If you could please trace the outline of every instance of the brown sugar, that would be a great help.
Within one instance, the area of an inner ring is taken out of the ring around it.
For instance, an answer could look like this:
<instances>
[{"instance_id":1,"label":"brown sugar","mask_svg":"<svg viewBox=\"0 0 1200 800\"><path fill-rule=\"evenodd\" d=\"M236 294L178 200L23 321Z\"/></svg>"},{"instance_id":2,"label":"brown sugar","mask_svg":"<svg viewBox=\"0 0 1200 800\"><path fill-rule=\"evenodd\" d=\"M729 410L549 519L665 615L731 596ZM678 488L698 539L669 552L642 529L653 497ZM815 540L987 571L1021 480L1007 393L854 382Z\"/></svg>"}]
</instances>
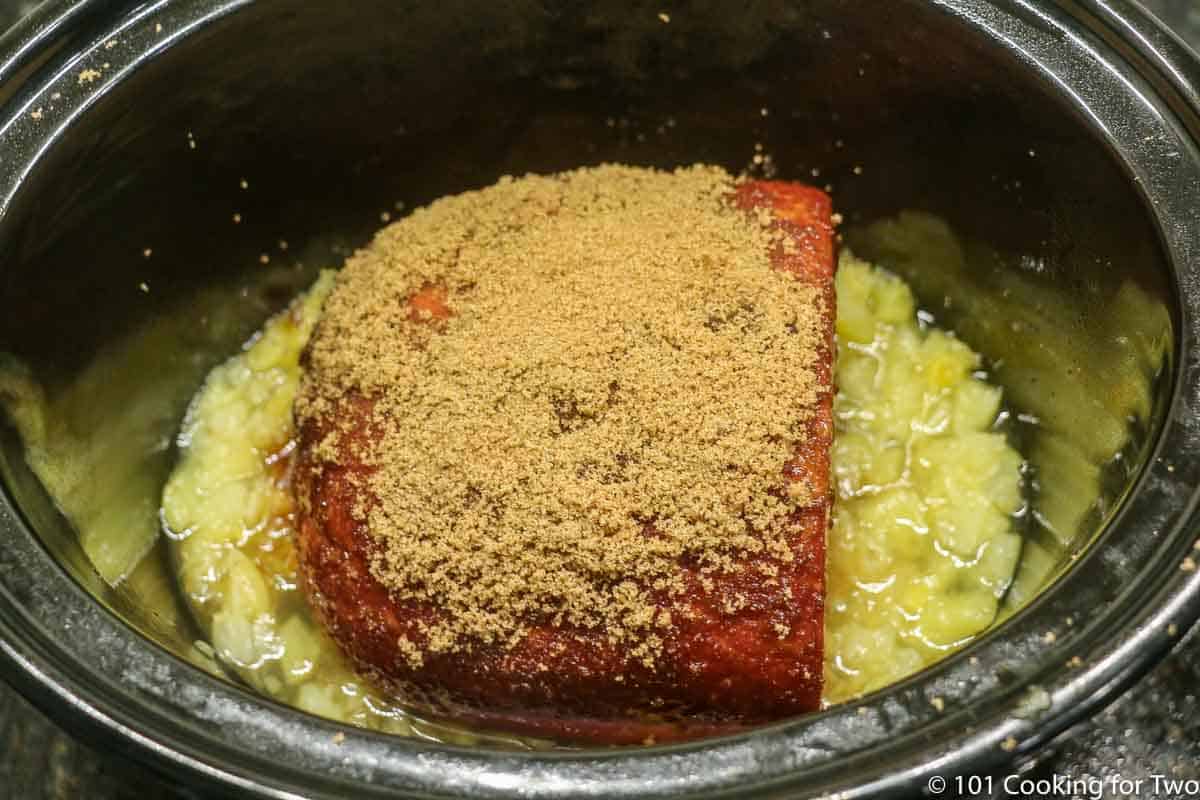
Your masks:
<instances>
[{"instance_id":1,"label":"brown sugar","mask_svg":"<svg viewBox=\"0 0 1200 800\"><path fill-rule=\"evenodd\" d=\"M683 559L710 573L733 569L762 553L767 571L793 556L786 539L792 513L814 501L804 484L788 483L784 471L818 399L822 304L820 292L771 267L771 249L786 245L767 212L748 214L730 206L734 178L716 167L695 167L668 172L604 165L546 177L505 178L493 187L440 200L381 230L372 244L349 258L309 347L308 367L296 407L299 420L326 418L348 395L370 399L370 437L357 437L352 460L367 466L354 513L374 537L370 571L398 600L428 603L442 610L404 653L416 666L423 650L445 652L519 641L533 620L597 631L651 664L672 621L671 600L684 592L678 568ZM337 425L317 455L329 464L339 461ZM745 599L731 596L726 604L735 611Z\"/></svg>"}]
</instances>

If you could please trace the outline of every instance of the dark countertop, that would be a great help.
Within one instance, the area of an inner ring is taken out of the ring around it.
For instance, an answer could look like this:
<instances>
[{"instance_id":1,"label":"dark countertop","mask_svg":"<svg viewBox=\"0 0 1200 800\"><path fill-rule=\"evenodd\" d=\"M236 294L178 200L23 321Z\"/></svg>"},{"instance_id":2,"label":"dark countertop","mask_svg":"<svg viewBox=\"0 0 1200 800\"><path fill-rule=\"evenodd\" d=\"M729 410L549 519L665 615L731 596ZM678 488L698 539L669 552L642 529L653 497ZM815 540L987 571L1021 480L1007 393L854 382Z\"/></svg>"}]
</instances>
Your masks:
<instances>
[{"instance_id":1,"label":"dark countertop","mask_svg":"<svg viewBox=\"0 0 1200 800\"><path fill-rule=\"evenodd\" d=\"M1182 796L1155 790L1155 775L1177 780L1200 779L1200 647L1200 637L1193 632L1168 659L1107 710L1072 730L1053 744L1026 777L1036 780L1059 776L1074 780L1100 779L1103 798L1165 798ZM84 746L58 728L13 691L0 682L0 798L42 799L93 798L100 800L166 796L168 792L143 771ZM1200 0L1145 0L1144 4L1189 43L1200 50ZM0 32L37 4L23 0L0 0ZM1110 779L1143 780L1140 791L1120 786ZM1048 787L1047 797L1072 797ZM1001 784L996 784L995 797L1007 797Z\"/></svg>"}]
</instances>

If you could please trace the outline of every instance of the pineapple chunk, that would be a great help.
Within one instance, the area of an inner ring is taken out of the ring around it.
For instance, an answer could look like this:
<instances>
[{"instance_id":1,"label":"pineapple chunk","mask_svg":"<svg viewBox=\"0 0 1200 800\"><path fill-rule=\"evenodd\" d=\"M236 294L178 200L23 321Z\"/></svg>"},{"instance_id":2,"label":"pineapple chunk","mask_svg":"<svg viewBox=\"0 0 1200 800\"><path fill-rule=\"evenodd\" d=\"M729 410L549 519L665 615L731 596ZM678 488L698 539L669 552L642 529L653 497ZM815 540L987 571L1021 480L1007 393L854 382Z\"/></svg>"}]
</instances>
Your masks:
<instances>
[{"instance_id":1,"label":"pineapple chunk","mask_svg":"<svg viewBox=\"0 0 1200 800\"><path fill-rule=\"evenodd\" d=\"M837 497L829 540L826 627L825 698L836 703L903 678L962 646L992 623L1015 568L1022 541L1013 531L1012 516L1021 506L1021 457L994 428L1001 408L1001 391L974 376L981 358L952 334L918 327L912 293L901 280L844 252L837 277L839 343L832 466Z\"/></svg>"}]
</instances>

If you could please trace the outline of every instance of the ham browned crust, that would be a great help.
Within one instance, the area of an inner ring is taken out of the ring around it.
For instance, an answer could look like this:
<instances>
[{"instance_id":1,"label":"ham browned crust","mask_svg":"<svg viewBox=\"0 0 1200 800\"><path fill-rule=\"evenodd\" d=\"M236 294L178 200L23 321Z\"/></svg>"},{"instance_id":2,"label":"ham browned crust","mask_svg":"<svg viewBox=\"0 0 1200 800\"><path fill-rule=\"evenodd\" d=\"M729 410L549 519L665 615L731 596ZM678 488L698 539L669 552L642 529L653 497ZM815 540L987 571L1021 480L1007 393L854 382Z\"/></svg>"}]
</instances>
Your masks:
<instances>
[{"instance_id":1,"label":"ham browned crust","mask_svg":"<svg viewBox=\"0 0 1200 800\"><path fill-rule=\"evenodd\" d=\"M833 274L833 231L829 196L813 188L784 182L750 181L738 185L732 203L750 213L769 212L784 235L771 254L772 265L819 291L824 338L816 365L817 403L805 421L805 433L784 469L787 479L803 484L809 504L796 510L786 530L790 559L762 552L754 560L774 559L778 582L763 581L761 570L747 568L746 554L733 570L702 575L698 565L683 557L677 567L685 590L669 602L677 612L652 665L629 656L628 648L595 631L533 618L519 641L477 645L471 652L427 652L416 660L408 650L445 613L431 603L397 599L373 574L370 566L378 541L363 522L374 499L365 489L372 468L355 458L363 443L380 435L372 426L373 400L350 392L322 417L301 418L295 476L301 573L311 604L336 641L364 673L419 710L486 727L575 742L623 744L686 739L721 733L818 709L821 699L825 537L830 515L829 452L832 438ZM435 294L421 292L409 301L428 319L446 315ZM722 601L731 595L740 598L735 610ZM339 458L323 458L332 444Z\"/></svg>"}]
</instances>

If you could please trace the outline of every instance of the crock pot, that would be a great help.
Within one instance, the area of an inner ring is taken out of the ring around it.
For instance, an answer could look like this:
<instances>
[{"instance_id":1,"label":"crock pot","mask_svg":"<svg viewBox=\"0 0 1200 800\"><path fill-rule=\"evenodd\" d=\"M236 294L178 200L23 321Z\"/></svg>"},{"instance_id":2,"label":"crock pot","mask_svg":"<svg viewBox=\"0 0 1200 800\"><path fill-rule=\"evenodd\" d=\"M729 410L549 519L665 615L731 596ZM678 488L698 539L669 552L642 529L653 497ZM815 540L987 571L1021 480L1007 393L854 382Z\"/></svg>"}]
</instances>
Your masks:
<instances>
[{"instance_id":1,"label":"crock pot","mask_svg":"<svg viewBox=\"0 0 1200 800\"><path fill-rule=\"evenodd\" d=\"M688 2L551 2L235 0L49 1L0 41L0 347L47 372L68 375L109 339L174 300L254 267L266 241L325 242L328 264L367 237L384 210L487 184L503 174L554 171L608 160L662 166L702 161L740 168L765 151L778 175L827 185L850 225L921 207L995 249L1006 268L1034 270L1045 284L1070 292L1118 278L1133 281L1170 312L1172 345L1154 400L1102 525L1063 552L1056 578L1035 599L963 651L910 679L846 705L741 735L674 746L533 752L455 746L364 732L280 706L178 657L177 637L100 580L27 467L14 432L0 434L0 653L4 677L64 727L199 792L284 797L771 797L906 795L937 788L930 780L1009 768L1116 696L1172 648L1200 614L1196 501L1200 470L1200 351L1195 311L1200 307L1200 64L1132 1L959 0Z\"/></svg>"}]
</instances>

